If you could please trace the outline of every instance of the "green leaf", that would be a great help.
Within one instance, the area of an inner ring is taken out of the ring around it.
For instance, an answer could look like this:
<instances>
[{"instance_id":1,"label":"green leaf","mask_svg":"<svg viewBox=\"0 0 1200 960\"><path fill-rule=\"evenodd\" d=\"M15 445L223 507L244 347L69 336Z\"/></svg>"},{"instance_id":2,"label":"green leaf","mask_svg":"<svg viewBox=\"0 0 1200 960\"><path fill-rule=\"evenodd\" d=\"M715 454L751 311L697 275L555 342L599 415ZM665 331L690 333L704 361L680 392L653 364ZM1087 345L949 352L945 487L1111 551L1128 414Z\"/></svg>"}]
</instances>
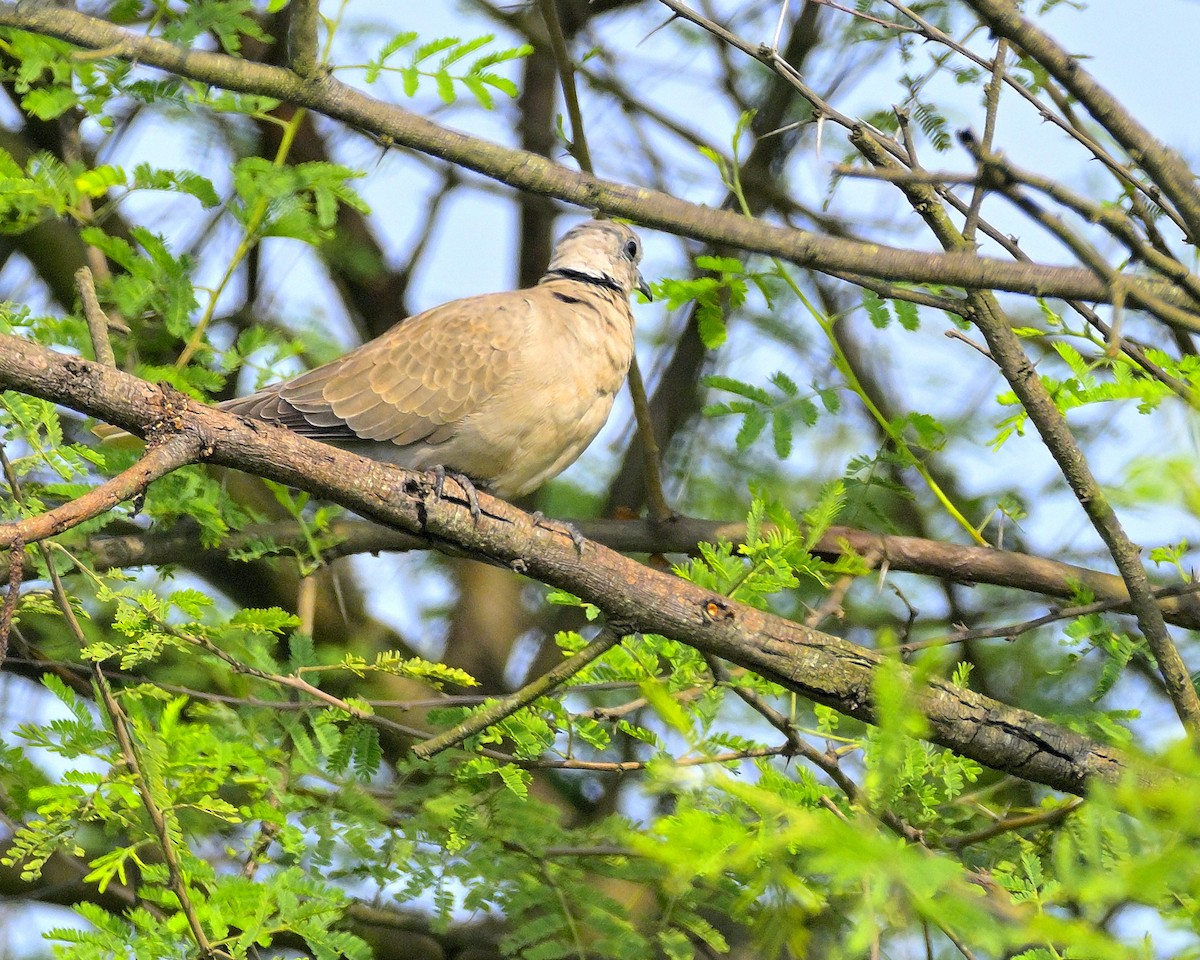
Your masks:
<instances>
[{"instance_id":1,"label":"green leaf","mask_svg":"<svg viewBox=\"0 0 1200 960\"><path fill-rule=\"evenodd\" d=\"M772 417L772 435L775 452L780 460L788 458L791 454L793 442L793 434L792 421L780 411L776 410Z\"/></svg>"},{"instance_id":2,"label":"green leaf","mask_svg":"<svg viewBox=\"0 0 1200 960\"><path fill-rule=\"evenodd\" d=\"M480 105L489 110L493 109L494 103L494 99L481 77L469 75L462 78L462 82L467 88L476 98Z\"/></svg>"},{"instance_id":3,"label":"green leaf","mask_svg":"<svg viewBox=\"0 0 1200 960\"><path fill-rule=\"evenodd\" d=\"M686 737L690 736L692 731L692 721L678 701L672 697L664 686L656 681L646 681L639 686L642 694L661 719L678 732Z\"/></svg>"},{"instance_id":4,"label":"green leaf","mask_svg":"<svg viewBox=\"0 0 1200 960\"><path fill-rule=\"evenodd\" d=\"M415 66L410 66L401 70L401 74L403 82L403 88L405 95L411 98L415 95L418 89L420 74Z\"/></svg>"},{"instance_id":5,"label":"green leaf","mask_svg":"<svg viewBox=\"0 0 1200 960\"><path fill-rule=\"evenodd\" d=\"M886 303L882 300L872 291L864 289L861 293L864 307L872 324L882 330L891 324L891 317Z\"/></svg>"},{"instance_id":6,"label":"green leaf","mask_svg":"<svg viewBox=\"0 0 1200 960\"><path fill-rule=\"evenodd\" d=\"M181 171L151 168L149 164L142 163L135 168L132 187L138 189L175 190L196 198L206 208L216 207L221 201L210 179L186 170Z\"/></svg>"},{"instance_id":7,"label":"green leaf","mask_svg":"<svg viewBox=\"0 0 1200 960\"><path fill-rule=\"evenodd\" d=\"M454 89L452 78L443 70L439 70L434 76L439 96L445 104L453 104L457 98L457 95Z\"/></svg>"},{"instance_id":8,"label":"green leaf","mask_svg":"<svg viewBox=\"0 0 1200 960\"><path fill-rule=\"evenodd\" d=\"M741 261L733 257L721 257L709 255L700 255L695 258L695 263L698 268L716 273L744 273L745 269Z\"/></svg>"},{"instance_id":9,"label":"green leaf","mask_svg":"<svg viewBox=\"0 0 1200 960\"><path fill-rule=\"evenodd\" d=\"M415 31L404 31L394 35L367 64L365 78L368 83L376 82L388 59L401 49L407 46L417 39L418 35Z\"/></svg>"},{"instance_id":10,"label":"green leaf","mask_svg":"<svg viewBox=\"0 0 1200 960\"><path fill-rule=\"evenodd\" d=\"M768 404L771 396L761 388L723 375L712 375L704 378L704 384L711 388L730 392L761 404Z\"/></svg>"},{"instance_id":11,"label":"green leaf","mask_svg":"<svg viewBox=\"0 0 1200 960\"><path fill-rule=\"evenodd\" d=\"M70 87L48 87L31 90L21 98L21 104L24 110L37 119L50 120L57 118L79 103L79 96Z\"/></svg>"},{"instance_id":12,"label":"green leaf","mask_svg":"<svg viewBox=\"0 0 1200 960\"><path fill-rule=\"evenodd\" d=\"M727 337L727 330L722 313L718 305L714 303L700 303L696 311L698 332L702 342L707 349L715 349L723 345Z\"/></svg>"},{"instance_id":13,"label":"green leaf","mask_svg":"<svg viewBox=\"0 0 1200 960\"><path fill-rule=\"evenodd\" d=\"M516 99L519 94L519 90L515 82L505 77L491 73L481 73L478 78L485 84L501 91L511 98Z\"/></svg>"},{"instance_id":14,"label":"green leaf","mask_svg":"<svg viewBox=\"0 0 1200 960\"><path fill-rule=\"evenodd\" d=\"M432 40L420 46L413 56L412 63L416 65L436 54L456 46L461 41L456 37L446 37Z\"/></svg>"},{"instance_id":15,"label":"green leaf","mask_svg":"<svg viewBox=\"0 0 1200 960\"><path fill-rule=\"evenodd\" d=\"M752 407L746 411L742 425L736 436L736 446L739 453L744 453L749 447L762 433L767 425L767 413L758 407Z\"/></svg>"},{"instance_id":16,"label":"green leaf","mask_svg":"<svg viewBox=\"0 0 1200 960\"><path fill-rule=\"evenodd\" d=\"M900 325L906 330L911 331L917 330L920 324L918 307L915 303L901 299L896 299L891 301Z\"/></svg>"},{"instance_id":17,"label":"green leaf","mask_svg":"<svg viewBox=\"0 0 1200 960\"><path fill-rule=\"evenodd\" d=\"M442 58L441 63L443 69L447 67L473 52L490 43L494 40L494 34L486 34L472 40L459 44L449 51L446 56Z\"/></svg>"}]
</instances>

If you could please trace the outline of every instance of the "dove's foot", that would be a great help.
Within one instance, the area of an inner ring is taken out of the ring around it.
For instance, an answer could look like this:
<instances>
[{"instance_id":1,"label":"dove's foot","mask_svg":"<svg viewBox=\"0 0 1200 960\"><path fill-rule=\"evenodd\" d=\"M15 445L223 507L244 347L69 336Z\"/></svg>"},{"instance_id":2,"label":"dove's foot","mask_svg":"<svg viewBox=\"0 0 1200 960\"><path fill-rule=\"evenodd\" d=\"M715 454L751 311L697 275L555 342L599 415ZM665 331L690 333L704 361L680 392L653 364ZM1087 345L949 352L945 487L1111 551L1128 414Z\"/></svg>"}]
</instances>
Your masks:
<instances>
[{"instance_id":1,"label":"dove's foot","mask_svg":"<svg viewBox=\"0 0 1200 960\"><path fill-rule=\"evenodd\" d=\"M448 471L443 465L437 465L432 470L435 479L434 486L434 494L437 499L443 499L444 482L448 476L459 484L465 493L472 519L477 524L481 515L481 510L478 500L476 487L471 479L464 474L456 471Z\"/></svg>"},{"instance_id":2,"label":"dove's foot","mask_svg":"<svg viewBox=\"0 0 1200 960\"><path fill-rule=\"evenodd\" d=\"M578 529L568 521L548 521L541 511L535 511L532 515L536 525L542 526L548 529L557 529L561 532L565 532L570 538L575 547L578 554L582 555L585 539Z\"/></svg>"}]
</instances>

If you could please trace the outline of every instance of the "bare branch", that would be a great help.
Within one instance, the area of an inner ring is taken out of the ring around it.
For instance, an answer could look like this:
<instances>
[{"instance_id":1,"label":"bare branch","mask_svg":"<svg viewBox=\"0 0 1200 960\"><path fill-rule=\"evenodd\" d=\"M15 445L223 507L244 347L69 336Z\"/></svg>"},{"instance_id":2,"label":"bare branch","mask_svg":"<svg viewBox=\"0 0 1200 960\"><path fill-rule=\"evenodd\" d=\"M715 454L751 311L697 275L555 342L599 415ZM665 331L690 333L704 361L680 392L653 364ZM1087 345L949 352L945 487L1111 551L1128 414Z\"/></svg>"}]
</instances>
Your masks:
<instances>
[{"instance_id":1,"label":"bare branch","mask_svg":"<svg viewBox=\"0 0 1200 960\"><path fill-rule=\"evenodd\" d=\"M891 572L916 574L958 583L1002 586L1069 601L1081 586L1095 595L1100 609L1126 611L1130 596L1123 580L1117 575L1055 560L1000 549L974 547L909 536L888 535L835 525L816 544L813 551L833 561L852 552L858 556L879 557ZM89 537L79 548L96 570L172 564L208 555L227 557L267 540L282 549L307 550L308 540L295 522L282 521L249 526L227 536L219 547L204 548L196 531L180 530ZM621 553L695 553L700 542L745 542L745 523L678 516L663 524L650 519L577 521L573 524L587 538ZM333 542L320 554L325 562L350 555L429 549L428 539L370 522L348 519L333 524L326 533ZM1176 583L1156 587L1155 593L1166 621L1183 628L1200 630L1200 585ZM34 567L26 565L23 576L34 576ZM7 576L0 568L0 584Z\"/></svg>"},{"instance_id":2,"label":"bare branch","mask_svg":"<svg viewBox=\"0 0 1200 960\"><path fill-rule=\"evenodd\" d=\"M1138 163L1161 189L1185 221L1193 244L1200 238L1200 194L1197 190L1195 176L1185 161L1176 151L1162 143L1110 94L1081 66L1079 61L1030 21L1021 15L1019 6L1011 0L966 0L967 5L973 9L996 35L1007 39L1047 70Z\"/></svg>"},{"instance_id":3,"label":"bare branch","mask_svg":"<svg viewBox=\"0 0 1200 960\"><path fill-rule=\"evenodd\" d=\"M97 362L110 367L115 367L116 363L108 333L111 322L102 309L97 298L92 271L86 266L76 271L75 276L88 329ZM129 332L127 327L124 332Z\"/></svg>"},{"instance_id":4,"label":"bare branch","mask_svg":"<svg viewBox=\"0 0 1200 960\"><path fill-rule=\"evenodd\" d=\"M319 55L317 29L320 17L318 9L319 0L290 0L288 8L288 55L291 69L300 77L307 79L313 77L319 66Z\"/></svg>"},{"instance_id":5,"label":"bare branch","mask_svg":"<svg viewBox=\"0 0 1200 960\"><path fill-rule=\"evenodd\" d=\"M19 542L30 544L54 536L112 509L119 504L142 494L152 482L188 463L195 462L201 453L202 445L198 437L184 432L170 436L160 445L152 445L138 462L121 473L78 498L42 514L19 521L0 525L0 550Z\"/></svg>"},{"instance_id":6,"label":"bare branch","mask_svg":"<svg viewBox=\"0 0 1200 960\"><path fill-rule=\"evenodd\" d=\"M664 193L600 179L568 169L529 152L507 148L445 128L394 105L383 103L328 76L302 80L291 71L211 52L185 49L156 38L143 36L71 10L4 2L0 2L0 24L62 39L90 49L109 49L111 54L234 91L251 92L293 102L403 146L432 154L517 188L631 219L648 227L778 257L805 268L861 274L882 279L966 287L1110 303L1114 293L1089 270L981 258L970 252L930 253L866 243L775 226L734 213L693 204ZM1160 295L1185 307L1189 304L1165 286Z\"/></svg>"},{"instance_id":7,"label":"bare branch","mask_svg":"<svg viewBox=\"0 0 1200 960\"><path fill-rule=\"evenodd\" d=\"M1029 359L993 294L973 291L967 295L973 308L971 320L984 336L993 359L1017 395L1083 509L1109 551L1128 588L1132 607L1140 628L1155 657L1176 712L1192 736L1200 732L1200 699L1154 597L1139 551L1126 534L1113 507L1096 480L1065 419ZM930 188L910 183L902 187L913 206L947 250L958 248L965 242ZM851 140L870 162L888 168L896 164L871 133L861 126Z\"/></svg>"},{"instance_id":8,"label":"bare branch","mask_svg":"<svg viewBox=\"0 0 1200 960\"><path fill-rule=\"evenodd\" d=\"M428 759L511 715L561 685L618 644L626 632L621 626L609 622L588 645L550 671L524 686L511 695L478 711L459 724L414 746L411 752L423 759Z\"/></svg>"}]
</instances>

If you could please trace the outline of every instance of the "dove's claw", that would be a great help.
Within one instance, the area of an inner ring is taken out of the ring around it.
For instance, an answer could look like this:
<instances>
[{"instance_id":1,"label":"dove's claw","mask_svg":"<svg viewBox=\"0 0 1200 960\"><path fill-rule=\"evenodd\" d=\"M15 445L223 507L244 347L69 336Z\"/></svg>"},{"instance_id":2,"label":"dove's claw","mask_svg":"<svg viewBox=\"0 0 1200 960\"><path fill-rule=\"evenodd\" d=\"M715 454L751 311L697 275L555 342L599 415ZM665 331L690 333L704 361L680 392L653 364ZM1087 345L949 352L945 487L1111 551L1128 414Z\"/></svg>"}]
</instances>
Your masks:
<instances>
[{"instance_id":1,"label":"dove's claw","mask_svg":"<svg viewBox=\"0 0 1200 960\"><path fill-rule=\"evenodd\" d=\"M569 536L576 549L577 553L582 554L585 539L578 529L568 521L549 521L540 510L532 513L535 526L542 526L548 529L558 529Z\"/></svg>"},{"instance_id":2,"label":"dove's claw","mask_svg":"<svg viewBox=\"0 0 1200 960\"><path fill-rule=\"evenodd\" d=\"M568 521L563 521L562 525L569 535L578 554L582 555L585 539L579 530L573 524Z\"/></svg>"},{"instance_id":3,"label":"dove's claw","mask_svg":"<svg viewBox=\"0 0 1200 960\"><path fill-rule=\"evenodd\" d=\"M457 473L453 476L463 489L467 497L470 512L474 523L478 523L482 512L478 500L477 491L472 481L465 474Z\"/></svg>"},{"instance_id":4,"label":"dove's claw","mask_svg":"<svg viewBox=\"0 0 1200 960\"><path fill-rule=\"evenodd\" d=\"M455 471L449 471L442 465L436 465L431 469L434 476L434 495L436 499L443 499L444 484L447 477L451 478L460 485L466 497L473 522L478 523L482 512L478 500L476 487L470 478L465 474Z\"/></svg>"}]
</instances>

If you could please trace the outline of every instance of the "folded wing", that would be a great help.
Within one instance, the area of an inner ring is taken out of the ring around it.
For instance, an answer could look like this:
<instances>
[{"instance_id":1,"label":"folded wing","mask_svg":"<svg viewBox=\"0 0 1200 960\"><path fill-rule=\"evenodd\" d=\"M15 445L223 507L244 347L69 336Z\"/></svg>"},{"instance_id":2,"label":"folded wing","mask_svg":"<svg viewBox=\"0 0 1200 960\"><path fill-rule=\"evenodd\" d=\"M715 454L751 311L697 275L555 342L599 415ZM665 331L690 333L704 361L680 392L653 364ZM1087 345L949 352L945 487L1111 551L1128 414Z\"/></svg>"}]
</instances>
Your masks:
<instances>
[{"instance_id":1,"label":"folded wing","mask_svg":"<svg viewBox=\"0 0 1200 960\"><path fill-rule=\"evenodd\" d=\"M402 446L419 442L438 443L450 438L456 424L473 413L496 391L511 371L520 341L527 331L531 303L522 291L453 301L403 321L379 338L330 363L249 396L221 403L221 409L252 418L281 424L306 437L332 442L366 440L390 442Z\"/></svg>"}]
</instances>

